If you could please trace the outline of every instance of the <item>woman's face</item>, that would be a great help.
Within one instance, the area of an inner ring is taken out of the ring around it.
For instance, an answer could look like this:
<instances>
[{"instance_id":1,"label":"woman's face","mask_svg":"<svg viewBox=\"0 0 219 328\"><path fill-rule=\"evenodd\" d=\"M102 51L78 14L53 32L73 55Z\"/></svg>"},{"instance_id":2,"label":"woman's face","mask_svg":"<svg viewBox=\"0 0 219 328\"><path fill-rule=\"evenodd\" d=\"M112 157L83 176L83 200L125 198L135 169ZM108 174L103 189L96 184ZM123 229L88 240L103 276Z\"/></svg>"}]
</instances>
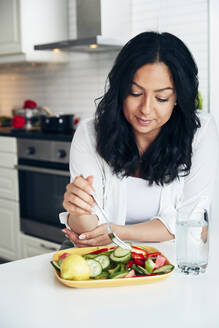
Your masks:
<instances>
[{"instance_id":1,"label":"woman's face","mask_svg":"<svg viewBox=\"0 0 219 328\"><path fill-rule=\"evenodd\" d=\"M143 152L145 147L156 138L159 133L161 128L169 119L173 111L174 105L176 101L176 94L170 72L168 68L164 63L158 62L159 63L147 64L139 68L136 72L128 95L123 103L123 112L126 119L132 126L136 137L137 142Z\"/></svg>"}]
</instances>

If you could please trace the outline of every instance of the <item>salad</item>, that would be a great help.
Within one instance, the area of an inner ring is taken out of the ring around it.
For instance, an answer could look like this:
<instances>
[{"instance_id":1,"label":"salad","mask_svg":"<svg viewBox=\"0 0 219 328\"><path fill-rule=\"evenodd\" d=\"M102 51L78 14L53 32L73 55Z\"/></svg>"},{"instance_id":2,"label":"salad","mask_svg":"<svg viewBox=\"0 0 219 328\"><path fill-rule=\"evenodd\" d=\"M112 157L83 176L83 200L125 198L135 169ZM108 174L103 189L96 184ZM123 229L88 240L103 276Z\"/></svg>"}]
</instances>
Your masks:
<instances>
[{"instance_id":1,"label":"salad","mask_svg":"<svg viewBox=\"0 0 219 328\"><path fill-rule=\"evenodd\" d=\"M132 251L118 247L120 246L103 248L81 255L80 257L83 262L89 267L87 279L114 279L123 278L142 277L166 274L172 271L175 267L159 252L148 252L147 247L131 245ZM73 256L71 253L65 252L60 255L56 261L54 259L51 263L63 279L67 279L74 280L74 278L65 278L63 273L64 269L64 263L67 262L66 258Z\"/></svg>"}]
</instances>

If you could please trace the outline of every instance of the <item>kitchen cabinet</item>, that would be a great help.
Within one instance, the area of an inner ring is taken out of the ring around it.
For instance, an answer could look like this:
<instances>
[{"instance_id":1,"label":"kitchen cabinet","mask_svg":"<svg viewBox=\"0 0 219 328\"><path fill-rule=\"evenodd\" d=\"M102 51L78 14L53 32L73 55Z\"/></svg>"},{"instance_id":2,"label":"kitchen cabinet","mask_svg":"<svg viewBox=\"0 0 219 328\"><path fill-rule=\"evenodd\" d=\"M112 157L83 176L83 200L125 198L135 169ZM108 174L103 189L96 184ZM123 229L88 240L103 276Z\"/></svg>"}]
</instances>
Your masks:
<instances>
[{"instance_id":1,"label":"kitchen cabinet","mask_svg":"<svg viewBox=\"0 0 219 328\"><path fill-rule=\"evenodd\" d=\"M17 201L19 200L18 191L18 177L17 172L15 169L11 169L0 167L0 199L7 199L15 201Z\"/></svg>"},{"instance_id":2,"label":"kitchen cabinet","mask_svg":"<svg viewBox=\"0 0 219 328\"><path fill-rule=\"evenodd\" d=\"M0 257L9 260L15 260L19 258L19 209L18 202L13 201L0 198Z\"/></svg>"},{"instance_id":3,"label":"kitchen cabinet","mask_svg":"<svg viewBox=\"0 0 219 328\"><path fill-rule=\"evenodd\" d=\"M21 247L21 251L20 258L25 258L43 254L55 251L57 251L60 249L60 245L56 243L48 241L43 240L38 238L26 235L21 233L20 235Z\"/></svg>"},{"instance_id":4,"label":"kitchen cabinet","mask_svg":"<svg viewBox=\"0 0 219 328\"><path fill-rule=\"evenodd\" d=\"M5 0L0 1L0 20L1 24L0 35L0 54L8 54L17 53L21 52L20 28L19 11L18 1L14 0L9 1Z\"/></svg>"},{"instance_id":5,"label":"kitchen cabinet","mask_svg":"<svg viewBox=\"0 0 219 328\"><path fill-rule=\"evenodd\" d=\"M16 138L10 137L0 137L0 257L5 259L12 260L18 259L20 251L20 247L19 234L20 230L19 211L19 203L18 184L18 180L17 171L14 167L17 163L17 155Z\"/></svg>"},{"instance_id":6,"label":"kitchen cabinet","mask_svg":"<svg viewBox=\"0 0 219 328\"><path fill-rule=\"evenodd\" d=\"M67 60L68 54L62 52L40 51L34 51L34 44L53 42L66 39L68 34L67 5L68 4L67 0L36 0L0 0L0 64L5 63L32 62L62 62Z\"/></svg>"},{"instance_id":7,"label":"kitchen cabinet","mask_svg":"<svg viewBox=\"0 0 219 328\"><path fill-rule=\"evenodd\" d=\"M11 260L15 260L47 253L53 251L58 251L61 245L57 242L53 242L36 237L28 234L24 234L21 230L20 209L20 201L18 172L17 168L15 168L18 162L18 141L16 137L0 135L0 258Z\"/></svg>"}]
</instances>

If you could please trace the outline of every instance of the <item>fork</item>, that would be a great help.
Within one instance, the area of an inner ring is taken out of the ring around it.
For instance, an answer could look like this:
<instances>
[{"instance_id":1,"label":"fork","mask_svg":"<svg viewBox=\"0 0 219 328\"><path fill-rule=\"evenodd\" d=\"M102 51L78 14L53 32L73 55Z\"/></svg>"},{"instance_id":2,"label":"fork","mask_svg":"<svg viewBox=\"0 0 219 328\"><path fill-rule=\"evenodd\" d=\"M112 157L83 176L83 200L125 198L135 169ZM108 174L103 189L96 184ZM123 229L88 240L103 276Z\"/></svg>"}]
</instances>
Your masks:
<instances>
[{"instance_id":1,"label":"fork","mask_svg":"<svg viewBox=\"0 0 219 328\"><path fill-rule=\"evenodd\" d=\"M132 250L131 246L130 246L121 240L112 230L110 224L112 222L110 222L106 213L100 204L94 192L92 192L91 195L95 201L99 209L104 217L105 220L107 224L107 229L109 238L111 239L113 243L119 246L124 249L128 249L128 250L132 251Z\"/></svg>"}]
</instances>

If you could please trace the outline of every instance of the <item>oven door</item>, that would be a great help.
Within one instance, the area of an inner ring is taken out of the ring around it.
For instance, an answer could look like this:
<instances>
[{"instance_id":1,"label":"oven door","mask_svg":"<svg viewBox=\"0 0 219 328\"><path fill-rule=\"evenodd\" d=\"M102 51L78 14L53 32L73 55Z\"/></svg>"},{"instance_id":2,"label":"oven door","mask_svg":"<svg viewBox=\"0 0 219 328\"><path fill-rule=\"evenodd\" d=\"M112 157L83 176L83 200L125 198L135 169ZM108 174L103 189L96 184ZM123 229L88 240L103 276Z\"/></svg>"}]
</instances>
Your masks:
<instances>
[{"instance_id":1,"label":"oven door","mask_svg":"<svg viewBox=\"0 0 219 328\"><path fill-rule=\"evenodd\" d=\"M66 185L69 183L70 177L68 169L66 170L48 167L44 167L31 165L23 165L19 163L17 167L19 175L19 185L20 207L21 229L24 233L55 242L62 243L64 239L63 232L60 230L64 227L59 223L59 213L65 211L62 205Z\"/></svg>"}]
</instances>

